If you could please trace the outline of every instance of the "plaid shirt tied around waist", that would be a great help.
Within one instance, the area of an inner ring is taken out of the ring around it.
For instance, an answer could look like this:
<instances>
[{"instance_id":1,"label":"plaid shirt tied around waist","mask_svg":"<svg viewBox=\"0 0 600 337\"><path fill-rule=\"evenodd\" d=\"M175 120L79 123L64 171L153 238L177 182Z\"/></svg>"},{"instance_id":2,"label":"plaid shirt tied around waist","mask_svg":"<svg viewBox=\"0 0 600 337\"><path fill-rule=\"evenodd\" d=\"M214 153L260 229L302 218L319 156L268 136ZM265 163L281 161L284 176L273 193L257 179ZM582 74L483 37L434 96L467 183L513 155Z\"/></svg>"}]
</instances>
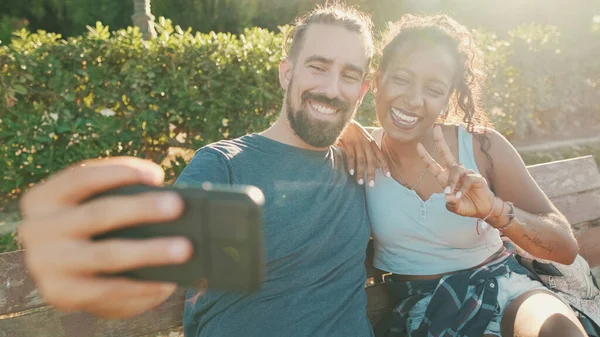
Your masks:
<instances>
[{"instance_id":1,"label":"plaid shirt tied around waist","mask_svg":"<svg viewBox=\"0 0 600 337\"><path fill-rule=\"evenodd\" d=\"M493 317L497 306L498 290L497 277L512 272L523 274L528 274L527 270L519 264L512 253L504 252L499 258L485 265L443 276L439 279L418 281L395 281L386 277L386 282L391 292L400 302L388 318L383 320L376 330L376 337L404 337L409 335L413 337L480 337ZM424 318L417 330L407 333L407 323L408 313L418 301L433 294L432 298L426 310ZM474 286L474 292L468 294L468 286Z\"/></svg>"}]
</instances>

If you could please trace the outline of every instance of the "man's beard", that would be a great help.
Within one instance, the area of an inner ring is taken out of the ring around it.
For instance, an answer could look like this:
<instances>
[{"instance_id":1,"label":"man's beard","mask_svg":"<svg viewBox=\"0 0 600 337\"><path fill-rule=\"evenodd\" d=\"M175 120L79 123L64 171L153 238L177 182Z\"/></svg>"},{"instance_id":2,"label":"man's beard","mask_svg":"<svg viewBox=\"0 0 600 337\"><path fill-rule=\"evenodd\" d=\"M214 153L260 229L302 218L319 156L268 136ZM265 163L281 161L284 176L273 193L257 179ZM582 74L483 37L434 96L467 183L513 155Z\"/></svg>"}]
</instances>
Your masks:
<instances>
[{"instance_id":1,"label":"man's beard","mask_svg":"<svg viewBox=\"0 0 600 337\"><path fill-rule=\"evenodd\" d=\"M306 92L301 96L300 107L307 103L307 99L311 99L314 102L320 102L340 111L335 114L340 114L340 118L334 121L324 121L310 116L310 112L304 109L293 110L290 94L286 99L286 113L292 129L298 137L311 146L317 148L323 148L333 145L343 132L352 116L349 110L350 108L348 104L338 99L331 99L321 94ZM290 92L292 81L288 88L288 94Z\"/></svg>"}]
</instances>

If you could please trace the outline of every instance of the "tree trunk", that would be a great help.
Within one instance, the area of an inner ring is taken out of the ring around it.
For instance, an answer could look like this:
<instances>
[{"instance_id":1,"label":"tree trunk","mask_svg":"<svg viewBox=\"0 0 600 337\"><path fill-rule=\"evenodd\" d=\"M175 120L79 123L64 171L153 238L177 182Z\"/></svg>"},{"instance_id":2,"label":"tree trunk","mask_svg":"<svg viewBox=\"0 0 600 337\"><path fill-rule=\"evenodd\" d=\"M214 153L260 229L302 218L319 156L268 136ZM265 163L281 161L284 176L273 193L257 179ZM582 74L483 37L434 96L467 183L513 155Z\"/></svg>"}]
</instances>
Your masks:
<instances>
[{"instance_id":1,"label":"tree trunk","mask_svg":"<svg viewBox=\"0 0 600 337\"><path fill-rule=\"evenodd\" d=\"M148 40L156 37L156 32L154 28L154 17L151 13L151 0L133 0L134 4L134 13L132 17L132 20L135 26L139 27L141 33L144 39Z\"/></svg>"}]
</instances>

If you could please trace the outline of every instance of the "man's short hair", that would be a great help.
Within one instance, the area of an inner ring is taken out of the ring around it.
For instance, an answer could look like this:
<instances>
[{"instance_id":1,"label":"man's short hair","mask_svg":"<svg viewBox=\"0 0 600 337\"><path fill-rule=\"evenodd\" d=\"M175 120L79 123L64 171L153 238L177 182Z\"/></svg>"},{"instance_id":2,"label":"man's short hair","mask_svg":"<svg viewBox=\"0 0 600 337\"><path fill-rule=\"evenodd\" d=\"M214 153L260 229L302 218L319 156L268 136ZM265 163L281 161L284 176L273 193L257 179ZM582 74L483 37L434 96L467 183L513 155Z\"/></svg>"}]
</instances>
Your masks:
<instances>
[{"instance_id":1,"label":"man's short hair","mask_svg":"<svg viewBox=\"0 0 600 337\"><path fill-rule=\"evenodd\" d=\"M292 29L286 35L284 41L284 55L293 60L297 57L302 47L306 31L309 26L313 24L329 24L343 27L353 32L359 33L364 41L367 52L369 67L374 54L374 47L372 31L373 24L370 17L366 14L354 8L344 4L338 3L320 6L305 14L297 17Z\"/></svg>"}]
</instances>

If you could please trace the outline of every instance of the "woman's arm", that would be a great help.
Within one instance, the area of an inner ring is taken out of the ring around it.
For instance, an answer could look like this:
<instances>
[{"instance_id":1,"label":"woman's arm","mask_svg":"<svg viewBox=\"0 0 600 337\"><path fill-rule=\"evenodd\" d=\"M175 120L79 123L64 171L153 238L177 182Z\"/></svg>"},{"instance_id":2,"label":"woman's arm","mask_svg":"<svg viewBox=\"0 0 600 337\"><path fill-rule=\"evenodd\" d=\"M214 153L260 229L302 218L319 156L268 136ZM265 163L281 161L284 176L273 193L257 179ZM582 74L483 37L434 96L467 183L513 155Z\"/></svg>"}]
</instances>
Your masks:
<instances>
[{"instance_id":1,"label":"woman's arm","mask_svg":"<svg viewBox=\"0 0 600 337\"><path fill-rule=\"evenodd\" d=\"M518 152L502 135L495 131L491 131L486 134L490 142L488 151L483 151L476 141L474 150L478 166L485 169L480 171L486 176L492 190L496 196L492 215L485 221L497 228L506 228L501 231L516 244L529 253L539 258L558 262L564 264L571 264L575 259L579 249L567 219L556 208L532 178ZM510 206L507 202L514 202L514 219L510 218Z\"/></svg>"}]
</instances>

